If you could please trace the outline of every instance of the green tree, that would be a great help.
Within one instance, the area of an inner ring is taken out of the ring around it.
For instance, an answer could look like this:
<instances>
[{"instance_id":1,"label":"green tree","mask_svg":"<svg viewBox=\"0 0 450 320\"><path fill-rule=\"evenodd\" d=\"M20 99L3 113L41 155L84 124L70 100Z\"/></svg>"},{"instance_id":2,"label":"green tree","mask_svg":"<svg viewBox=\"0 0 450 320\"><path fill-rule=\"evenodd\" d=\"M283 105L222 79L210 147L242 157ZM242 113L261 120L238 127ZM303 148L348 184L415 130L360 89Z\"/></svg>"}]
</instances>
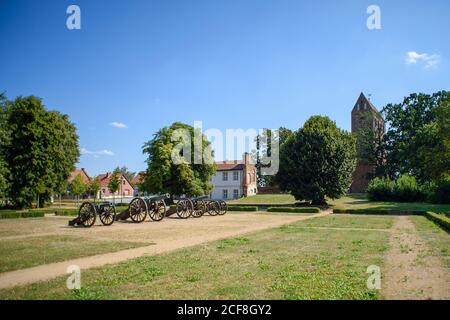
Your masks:
<instances>
[{"instance_id":1,"label":"green tree","mask_svg":"<svg viewBox=\"0 0 450 320\"><path fill-rule=\"evenodd\" d=\"M143 152L148 155L146 177L142 185L142 191L146 191L150 193L168 193L174 196L187 195L191 196L208 195L212 191L213 187L210 181L216 170L210 143L205 136L201 133L200 129L195 129L191 126L179 122L175 122L169 127L165 127L161 129L155 134L153 139L145 143L143 148ZM190 160L179 164L172 162L172 151L184 140L180 137L175 138L174 133L180 130L184 130L191 141L191 150L189 155L183 155L181 151L178 155ZM195 140L194 135L195 130L197 130L198 144L202 146L203 154L194 155L194 144Z\"/></svg>"},{"instance_id":2,"label":"green tree","mask_svg":"<svg viewBox=\"0 0 450 320\"><path fill-rule=\"evenodd\" d=\"M294 134L291 130L284 127L280 127L274 135L268 130L264 130L262 134L257 136L255 140L256 144L256 149L253 153L253 157L256 161L255 165L257 173L257 179L258 185L262 187L267 186L272 186L276 184L276 177L274 176L264 175L263 172L264 165L262 164L261 157L262 154L270 156L272 155L272 139L278 140L278 148L282 146L285 141ZM277 150L279 153L279 149Z\"/></svg>"},{"instance_id":3,"label":"green tree","mask_svg":"<svg viewBox=\"0 0 450 320\"><path fill-rule=\"evenodd\" d=\"M94 199L96 202L98 193L100 191L101 187L100 182L98 178L99 177L95 177L90 180L89 187L90 193L91 191L94 195Z\"/></svg>"},{"instance_id":4,"label":"green tree","mask_svg":"<svg viewBox=\"0 0 450 320\"><path fill-rule=\"evenodd\" d=\"M79 154L78 138L75 127L69 120L68 116L52 111L46 111L40 99L34 96L17 98L14 102L8 104L6 109L7 119L7 129L9 133L9 139L4 149L6 162L9 169L9 180L10 184L9 195L14 204L19 208L30 207L35 199L39 205L63 188L70 173L78 160Z\"/></svg>"},{"instance_id":5,"label":"green tree","mask_svg":"<svg viewBox=\"0 0 450 320\"><path fill-rule=\"evenodd\" d=\"M113 173L111 178L108 183L108 187L110 191L113 195L113 203L115 203L115 193L119 190L121 181L120 183L119 174L117 173Z\"/></svg>"},{"instance_id":6,"label":"green tree","mask_svg":"<svg viewBox=\"0 0 450 320\"><path fill-rule=\"evenodd\" d=\"M0 199L5 198L8 188L8 178L7 180L8 174L7 165L5 159L5 147L6 147L9 135L7 130L7 126L6 111L7 100L4 94L0 94Z\"/></svg>"},{"instance_id":7,"label":"green tree","mask_svg":"<svg viewBox=\"0 0 450 320\"><path fill-rule=\"evenodd\" d=\"M442 166L439 158L433 159L437 155L434 153L445 154L445 137L448 137L448 133L445 129L449 121L448 101L450 93L445 91L441 91L431 95L414 93L409 96L404 98L403 102L399 104L389 104L382 110L389 127L385 137L387 159L387 172L391 178L395 178L403 174L409 174L415 176L422 183L429 182L433 180Z\"/></svg>"},{"instance_id":8,"label":"green tree","mask_svg":"<svg viewBox=\"0 0 450 320\"><path fill-rule=\"evenodd\" d=\"M79 197L87 193L88 187L85 183L81 174L78 174L73 180L70 184L69 186L71 193L77 196L77 206L78 204Z\"/></svg>"},{"instance_id":9,"label":"green tree","mask_svg":"<svg viewBox=\"0 0 450 320\"><path fill-rule=\"evenodd\" d=\"M351 177L356 165L356 145L355 138L349 133L338 128L328 117L313 116L282 145L280 155L280 169L275 179L282 190L290 192L298 200L306 200L318 205L326 203L326 197L334 199L340 197L346 193L351 183Z\"/></svg>"},{"instance_id":10,"label":"green tree","mask_svg":"<svg viewBox=\"0 0 450 320\"><path fill-rule=\"evenodd\" d=\"M113 172L120 173L122 173L128 180L131 183L136 173L132 171L131 171L125 166L121 166L123 167L116 167Z\"/></svg>"}]
</instances>

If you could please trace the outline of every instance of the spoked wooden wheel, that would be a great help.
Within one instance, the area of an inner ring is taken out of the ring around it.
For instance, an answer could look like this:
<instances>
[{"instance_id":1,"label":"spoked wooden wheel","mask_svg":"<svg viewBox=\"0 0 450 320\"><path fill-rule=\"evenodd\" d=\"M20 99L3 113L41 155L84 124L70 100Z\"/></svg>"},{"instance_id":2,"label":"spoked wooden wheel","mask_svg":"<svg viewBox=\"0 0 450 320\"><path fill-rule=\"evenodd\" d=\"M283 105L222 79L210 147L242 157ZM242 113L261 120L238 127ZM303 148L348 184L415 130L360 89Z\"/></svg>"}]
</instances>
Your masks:
<instances>
[{"instance_id":1,"label":"spoked wooden wheel","mask_svg":"<svg viewBox=\"0 0 450 320\"><path fill-rule=\"evenodd\" d=\"M99 217L103 225L108 226L112 225L114 222L116 218L116 213L115 206L114 206L110 204L104 204L101 208L101 213L100 211Z\"/></svg>"},{"instance_id":2,"label":"spoked wooden wheel","mask_svg":"<svg viewBox=\"0 0 450 320\"><path fill-rule=\"evenodd\" d=\"M227 203L224 201L219 201L220 211L219 210L219 215L225 215L227 212L228 206L227 208Z\"/></svg>"},{"instance_id":3,"label":"spoked wooden wheel","mask_svg":"<svg viewBox=\"0 0 450 320\"><path fill-rule=\"evenodd\" d=\"M136 198L131 201L131 202L129 206L129 212L131 220L136 223L142 223L145 219L147 215L148 209L146 202L141 198Z\"/></svg>"},{"instance_id":4,"label":"spoked wooden wheel","mask_svg":"<svg viewBox=\"0 0 450 320\"><path fill-rule=\"evenodd\" d=\"M193 204L191 200L185 199L186 200L182 200L178 201L176 208L177 214L179 218L185 219L189 218L192 214L194 210Z\"/></svg>"},{"instance_id":5,"label":"spoked wooden wheel","mask_svg":"<svg viewBox=\"0 0 450 320\"><path fill-rule=\"evenodd\" d=\"M208 206L208 211L209 215L214 216L218 215L220 212L220 203L217 201L211 201Z\"/></svg>"},{"instance_id":6,"label":"spoked wooden wheel","mask_svg":"<svg viewBox=\"0 0 450 320\"><path fill-rule=\"evenodd\" d=\"M194 210L192 215L194 218L198 218L202 217L207 210L206 204L205 201L201 200L199 200L194 203Z\"/></svg>"},{"instance_id":7,"label":"spoked wooden wheel","mask_svg":"<svg viewBox=\"0 0 450 320\"><path fill-rule=\"evenodd\" d=\"M163 220L166 214L167 208L164 200L159 200L161 201L153 202L152 200L152 205L149 209L149 214L150 218L154 221L159 221Z\"/></svg>"},{"instance_id":8,"label":"spoked wooden wheel","mask_svg":"<svg viewBox=\"0 0 450 320\"><path fill-rule=\"evenodd\" d=\"M79 220L84 227L92 227L94 224L96 220L96 216L97 214L95 206L92 203L86 202L81 205L81 206L79 210Z\"/></svg>"}]
</instances>

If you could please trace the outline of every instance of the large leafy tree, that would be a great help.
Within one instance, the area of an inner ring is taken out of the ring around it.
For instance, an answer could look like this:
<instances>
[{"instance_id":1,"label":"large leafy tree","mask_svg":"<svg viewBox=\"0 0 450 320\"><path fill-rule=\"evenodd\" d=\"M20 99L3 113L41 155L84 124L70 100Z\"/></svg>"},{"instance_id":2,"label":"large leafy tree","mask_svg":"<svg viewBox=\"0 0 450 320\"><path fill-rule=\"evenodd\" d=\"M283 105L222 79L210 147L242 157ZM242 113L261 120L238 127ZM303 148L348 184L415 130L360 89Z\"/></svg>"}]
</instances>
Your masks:
<instances>
[{"instance_id":1,"label":"large leafy tree","mask_svg":"<svg viewBox=\"0 0 450 320\"><path fill-rule=\"evenodd\" d=\"M449 109L450 107L448 103L450 92L441 91L431 95L423 94L412 94L404 99L401 104L388 104L383 110L389 129L385 136L387 159L387 172L393 178L403 174L413 175L421 182L427 182L435 179L448 169L448 163L446 153L445 141L448 137Z\"/></svg>"},{"instance_id":2,"label":"large leafy tree","mask_svg":"<svg viewBox=\"0 0 450 320\"><path fill-rule=\"evenodd\" d=\"M148 167L146 172L145 179L141 186L142 190L151 193L168 193L174 196L187 195L192 196L207 195L212 191L213 187L210 180L216 170L216 166L212 160L213 156L211 150L211 146L205 135L203 135L199 129L195 129L191 126L179 122L175 122L169 127L165 127L161 129L155 134L153 139L144 144L143 152L148 155L147 163ZM182 130L186 132L191 143L190 154L184 155L181 151L178 155L190 160L179 163L174 163L172 159L172 153L183 140L174 133ZM201 154L194 155L195 136L202 140L197 142L202 148ZM198 130L196 135L194 135L195 130Z\"/></svg>"},{"instance_id":3,"label":"large leafy tree","mask_svg":"<svg viewBox=\"0 0 450 320\"><path fill-rule=\"evenodd\" d=\"M263 187L266 186L272 186L276 184L276 180L275 175L264 175L264 161L262 161L263 155L270 157L278 152L279 153L279 149L284 142L285 142L294 134L289 128L281 127L274 133L268 130L264 130L262 134L257 136L255 140L256 144L256 149L252 156L256 159L257 182L259 186ZM278 150L272 150L272 145L276 146ZM275 144L271 144L273 140L277 140Z\"/></svg>"},{"instance_id":4,"label":"large leafy tree","mask_svg":"<svg viewBox=\"0 0 450 320\"><path fill-rule=\"evenodd\" d=\"M0 94L0 199L5 197L7 192L8 184L8 179L7 181L8 173L7 166L6 164L4 151L7 144L9 134L7 130L6 109L7 100L4 94Z\"/></svg>"},{"instance_id":5,"label":"large leafy tree","mask_svg":"<svg viewBox=\"0 0 450 320\"><path fill-rule=\"evenodd\" d=\"M63 189L69 175L79 158L78 137L76 133L76 129L67 116L54 111L47 111L39 97L18 97L14 102L9 104L6 110L7 116L7 125L10 135L9 140L4 149L6 162L10 172L9 177L10 186L9 191L10 198L17 207L30 207L35 199L42 204L44 200L49 199L51 195Z\"/></svg>"},{"instance_id":6,"label":"large leafy tree","mask_svg":"<svg viewBox=\"0 0 450 320\"><path fill-rule=\"evenodd\" d=\"M346 193L351 183L351 177L356 165L356 145L355 138L349 133L338 128L335 123L327 117L319 116L313 116L282 145L280 155L280 169L275 179L282 190L290 192L298 200L312 201L313 204L326 204L326 197L338 198Z\"/></svg>"}]
</instances>

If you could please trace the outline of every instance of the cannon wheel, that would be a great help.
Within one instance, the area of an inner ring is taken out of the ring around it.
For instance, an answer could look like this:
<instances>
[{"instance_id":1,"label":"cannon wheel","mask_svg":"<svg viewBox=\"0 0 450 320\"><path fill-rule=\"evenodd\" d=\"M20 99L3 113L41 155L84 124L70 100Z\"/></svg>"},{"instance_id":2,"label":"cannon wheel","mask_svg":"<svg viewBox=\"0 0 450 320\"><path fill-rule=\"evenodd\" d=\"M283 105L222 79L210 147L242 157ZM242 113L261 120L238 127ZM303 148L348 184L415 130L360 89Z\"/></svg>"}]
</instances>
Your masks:
<instances>
[{"instance_id":1,"label":"cannon wheel","mask_svg":"<svg viewBox=\"0 0 450 320\"><path fill-rule=\"evenodd\" d=\"M191 215L195 218L199 218L202 217L207 210L207 207L205 201L201 200L199 200L195 202L193 214Z\"/></svg>"},{"instance_id":2,"label":"cannon wheel","mask_svg":"<svg viewBox=\"0 0 450 320\"><path fill-rule=\"evenodd\" d=\"M150 208L149 209L149 214L150 218L154 221L159 221L163 220L166 214L167 208L167 207L164 200L161 200L156 202L152 201L152 204Z\"/></svg>"},{"instance_id":3,"label":"cannon wheel","mask_svg":"<svg viewBox=\"0 0 450 320\"><path fill-rule=\"evenodd\" d=\"M136 223L142 223L145 219L147 215L148 209L146 201L145 201L141 198L134 198L130 203L129 208L129 212L131 220Z\"/></svg>"},{"instance_id":4,"label":"cannon wheel","mask_svg":"<svg viewBox=\"0 0 450 320\"><path fill-rule=\"evenodd\" d=\"M188 199L186 199L178 201L176 208L177 214L179 218L185 219L189 218L192 214L194 210L194 207L192 201Z\"/></svg>"},{"instance_id":5,"label":"cannon wheel","mask_svg":"<svg viewBox=\"0 0 450 320\"><path fill-rule=\"evenodd\" d=\"M227 212L227 208L228 210L227 204L226 202L222 200L223 201L219 201L220 208L219 215L225 215Z\"/></svg>"},{"instance_id":6,"label":"cannon wheel","mask_svg":"<svg viewBox=\"0 0 450 320\"><path fill-rule=\"evenodd\" d=\"M80 207L78 215L79 217L79 221L83 226L88 228L93 226L96 220L96 218L97 212L95 207L92 203L86 202L84 202Z\"/></svg>"},{"instance_id":7,"label":"cannon wheel","mask_svg":"<svg viewBox=\"0 0 450 320\"><path fill-rule=\"evenodd\" d=\"M102 205L101 212L100 211L99 217L103 225L108 226L112 225L114 222L116 218L116 212L115 207L108 203Z\"/></svg>"},{"instance_id":8,"label":"cannon wheel","mask_svg":"<svg viewBox=\"0 0 450 320\"><path fill-rule=\"evenodd\" d=\"M208 211L209 215L214 216L218 215L220 212L220 203L217 201L211 201L208 206Z\"/></svg>"}]
</instances>

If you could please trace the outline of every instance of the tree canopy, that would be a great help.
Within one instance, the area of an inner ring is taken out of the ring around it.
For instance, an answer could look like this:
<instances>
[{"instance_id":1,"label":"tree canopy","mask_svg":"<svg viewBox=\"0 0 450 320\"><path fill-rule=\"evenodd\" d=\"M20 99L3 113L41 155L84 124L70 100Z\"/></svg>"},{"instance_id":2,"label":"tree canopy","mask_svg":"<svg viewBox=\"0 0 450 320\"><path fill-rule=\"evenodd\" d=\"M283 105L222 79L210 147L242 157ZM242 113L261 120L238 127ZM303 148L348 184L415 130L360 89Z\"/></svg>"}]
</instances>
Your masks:
<instances>
[{"instance_id":1,"label":"tree canopy","mask_svg":"<svg viewBox=\"0 0 450 320\"><path fill-rule=\"evenodd\" d=\"M200 129L195 129L191 126L179 122L175 122L169 127L165 127L161 129L155 134L153 139L145 143L143 148L143 152L148 155L146 177L141 187L143 191L151 193L168 193L175 196L185 195L192 196L208 195L212 191L213 187L210 180L216 170L211 150L211 146L205 135L201 133ZM190 142L190 154L183 154L183 149L176 155L191 160L175 164L171 156L177 145L183 142L183 138L176 135L179 130L185 131ZM195 136L201 138L199 144L202 148L201 154L194 155ZM195 130L199 131L194 135Z\"/></svg>"},{"instance_id":2,"label":"tree canopy","mask_svg":"<svg viewBox=\"0 0 450 320\"><path fill-rule=\"evenodd\" d=\"M432 181L449 172L449 150L448 133L450 118L449 104L450 92L441 91L431 95L414 93L404 99L402 103L396 104L388 104L383 110L389 129L385 136L385 145L387 157L386 162L388 175L394 178L404 174L414 175L421 183Z\"/></svg>"},{"instance_id":3,"label":"tree canopy","mask_svg":"<svg viewBox=\"0 0 450 320\"><path fill-rule=\"evenodd\" d=\"M333 198L338 198L347 192L351 183L351 177L356 165L356 143L354 137L349 133L338 128L335 123L327 117L319 116L313 116L281 146L280 157L280 169L276 177L276 181L282 190L290 192L298 200L304 200L311 201L315 204L326 204L326 197Z\"/></svg>"},{"instance_id":4,"label":"tree canopy","mask_svg":"<svg viewBox=\"0 0 450 320\"><path fill-rule=\"evenodd\" d=\"M7 102L6 98L4 94L0 94L0 198L6 197L6 192L8 188L8 174L7 165L5 159L5 149L8 139L7 125L6 112L6 106Z\"/></svg>"},{"instance_id":5,"label":"tree canopy","mask_svg":"<svg viewBox=\"0 0 450 320\"><path fill-rule=\"evenodd\" d=\"M13 203L18 207L30 207L36 198L43 200L47 199L54 193L59 193L64 188L68 177L79 158L78 138L74 124L70 122L68 116L55 111L47 111L39 98L32 96L27 97L19 97L6 106L6 125L8 132L8 140L4 147L5 160L9 173L8 179L9 185L9 190L8 194Z\"/></svg>"},{"instance_id":6,"label":"tree canopy","mask_svg":"<svg viewBox=\"0 0 450 320\"><path fill-rule=\"evenodd\" d=\"M132 181L136 173L132 171L131 171L125 166L120 167L118 166L112 171L115 173L121 173L127 178L129 182L133 182Z\"/></svg>"}]
</instances>

